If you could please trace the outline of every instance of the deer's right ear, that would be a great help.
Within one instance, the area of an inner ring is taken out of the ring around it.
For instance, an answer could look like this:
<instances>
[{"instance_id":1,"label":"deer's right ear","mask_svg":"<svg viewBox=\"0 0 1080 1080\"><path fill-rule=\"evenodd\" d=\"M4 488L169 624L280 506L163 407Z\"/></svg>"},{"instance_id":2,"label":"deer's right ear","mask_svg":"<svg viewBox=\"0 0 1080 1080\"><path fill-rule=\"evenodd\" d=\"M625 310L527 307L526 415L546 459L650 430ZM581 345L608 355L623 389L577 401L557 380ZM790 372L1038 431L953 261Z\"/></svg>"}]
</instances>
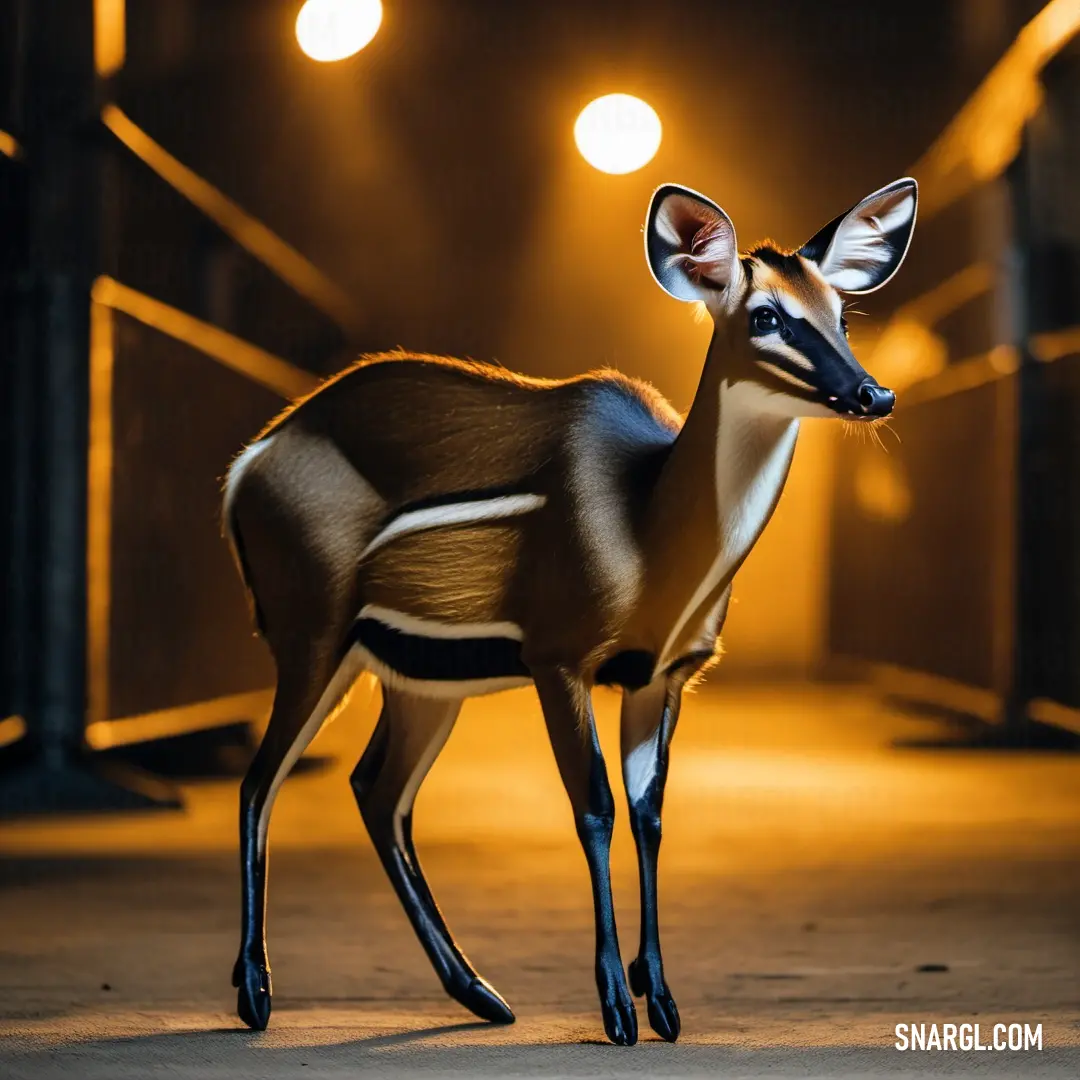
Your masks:
<instances>
[{"instance_id":1,"label":"deer's right ear","mask_svg":"<svg viewBox=\"0 0 1080 1080\"><path fill-rule=\"evenodd\" d=\"M732 221L719 206L693 190L678 185L666 184L657 189L652 198L645 225L646 258L653 276L661 287L673 297L686 301L707 301L727 289L741 273L735 231Z\"/></svg>"}]
</instances>

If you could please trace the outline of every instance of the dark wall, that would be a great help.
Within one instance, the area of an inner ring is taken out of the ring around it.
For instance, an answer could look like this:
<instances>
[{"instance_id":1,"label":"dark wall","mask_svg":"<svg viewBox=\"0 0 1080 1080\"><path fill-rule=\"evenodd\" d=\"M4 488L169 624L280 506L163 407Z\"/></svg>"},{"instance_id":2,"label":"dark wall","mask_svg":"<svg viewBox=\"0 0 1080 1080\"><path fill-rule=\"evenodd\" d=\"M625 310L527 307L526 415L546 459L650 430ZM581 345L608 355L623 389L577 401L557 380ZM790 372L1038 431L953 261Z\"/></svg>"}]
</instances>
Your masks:
<instances>
[{"instance_id":1,"label":"dark wall","mask_svg":"<svg viewBox=\"0 0 1080 1080\"><path fill-rule=\"evenodd\" d=\"M959 4L875 4L841 0L824 7L788 0L757 4L718 0L591 2L386 0L384 26L367 50L339 64L317 65L299 53L293 34L296 2L130 0L131 55L120 98L133 117L180 156L290 240L352 292L365 316L364 348L406 347L489 357L539 373L561 373L613 361L682 398L693 388L697 355L672 363L663 346L679 312L652 289L640 253L639 227L650 191L673 178L708 191L734 216L744 243L768 234L793 245L863 194L904 171L953 113L996 54L1017 16L1001 4L996 22ZM654 103L665 124L665 142L653 164L627 178L599 177L577 160L570 133L576 112L594 95L617 89L638 93Z\"/></svg>"},{"instance_id":2,"label":"dark wall","mask_svg":"<svg viewBox=\"0 0 1080 1080\"><path fill-rule=\"evenodd\" d=\"M920 226L921 238L897 283L900 300L920 295L965 267L982 261L992 268L993 288L935 325L946 354L946 369L901 392L887 458L864 446L838 481L830 593L830 651L916 669L998 692L1013 720L1037 697L1080 708L1080 311L1080 193L1075 180L1080 163L1080 49L1074 42L1043 73L1044 98L1006 172ZM979 385L958 390L957 373Z\"/></svg>"},{"instance_id":3,"label":"dark wall","mask_svg":"<svg viewBox=\"0 0 1080 1080\"><path fill-rule=\"evenodd\" d=\"M184 345L121 315L117 317L117 351L114 378L114 458L111 530L112 595L110 613L109 716L127 716L268 686L274 679L267 650L256 640L239 577L220 531L221 480L235 452L281 404L280 399Z\"/></svg>"}]
</instances>

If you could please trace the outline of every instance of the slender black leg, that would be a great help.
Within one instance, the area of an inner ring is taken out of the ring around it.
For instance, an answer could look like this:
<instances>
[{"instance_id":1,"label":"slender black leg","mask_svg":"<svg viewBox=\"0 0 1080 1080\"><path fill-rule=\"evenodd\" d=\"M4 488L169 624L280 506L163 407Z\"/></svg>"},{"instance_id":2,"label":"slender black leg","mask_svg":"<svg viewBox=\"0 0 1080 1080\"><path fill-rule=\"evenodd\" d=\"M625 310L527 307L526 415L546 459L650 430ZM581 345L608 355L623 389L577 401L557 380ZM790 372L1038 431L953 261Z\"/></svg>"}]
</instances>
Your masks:
<instances>
[{"instance_id":1,"label":"slender black leg","mask_svg":"<svg viewBox=\"0 0 1080 1080\"><path fill-rule=\"evenodd\" d=\"M474 969L454 941L427 884L412 844L411 821L413 804L420 785L449 736L462 702L420 698L384 689L384 706L373 738L350 779L357 802L378 855L418 937L448 994L482 1019L500 1023L513 1023L514 1015L500 995Z\"/></svg>"},{"instance_id":2,"label":"slender black leg","mask_svg":"<svg viewBox=\"0 0 1080 1080\"><path fill-rule=\"evenodd\" d=\"M618 1045L633 1045L637 1040L636 1010L626 982L619 950L610 879L609 852L614 819L614 803L597 735L588 689L574 674L560 667L533 672L557 764L572 805L578 834L584 849L592 884L596 932L596 978L605 1029L609 1039Z\"/></svg>"},{"instance_id":3,"label":"slender black leg","mask_svg":"<svg viewBox=\"0 0 1080 1080\"><path fill-rule=\"evenodd\" d=\"M348 691L360 671L359 660L352 654L345 657L331 679L325 667L307 655L281 668L271 717L265 736L241 786L240 813L240 837L242 893L242 926L241 945L233 973L233 985L238 988L238 1014L247 1025L260 1031L266 1028L270 1017L272 986L266 946L266 908L268 833L271 813L278 789L297 760L335 706Z\"/></svg>"},{"instance_id":4,"label":"slender black leg","mask_svg":"<svg viewBox=\"0 0 1080 1080\"><path fill-rule=\"evenodd\" d=\"M670 742L676 725L681 695L681 683L663 677L644 689L624 694L621 727L621 737L624 780L628 797L631 825L638 852L641 902L641 930L638 956L629 966L630 987L635 994L646 998L650 1027L665 1040L676 1041L680 1031L679 1012L665 981L659 938L657 886L658 857L661 837L661 814L668 764Z\"/></svg>"}]
</instances>

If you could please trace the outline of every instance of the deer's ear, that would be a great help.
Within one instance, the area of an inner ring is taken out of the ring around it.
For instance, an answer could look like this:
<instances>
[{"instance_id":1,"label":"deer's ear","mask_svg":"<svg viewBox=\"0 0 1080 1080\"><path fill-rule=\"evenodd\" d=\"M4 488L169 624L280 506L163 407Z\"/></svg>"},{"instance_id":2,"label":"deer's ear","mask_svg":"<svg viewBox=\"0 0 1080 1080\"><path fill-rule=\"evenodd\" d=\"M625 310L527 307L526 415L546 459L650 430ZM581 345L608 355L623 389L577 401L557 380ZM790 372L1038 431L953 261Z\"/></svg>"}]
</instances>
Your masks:
<instances>
[{"instance_id":1,"label":"deer's ear","mask_svg":"<svg viewBox=\"0 0 1080 1080\"><path fill-rule=\"evenodd\" d=\"M706 301L728 287L741 274L734 225L721 208L703 196L685 187L669 184L659 187L652 197L644 229L647 262L657 283L673 297L686 301Z\"/></svg>"},{"instance_id":2,"label":"deer's ear","mask_svg":"<svg viewBox=\"0 0 1080 1080\"><path fill-rule=\"evenodd\" d=\"M857 294L869 293L881 287L895 274L906 255L914 229L917 207L917 182L908 176L877 190L828 224L799 250L799 254L816 263L826 281L837 290Z\"/></svg>"}]
</instances>

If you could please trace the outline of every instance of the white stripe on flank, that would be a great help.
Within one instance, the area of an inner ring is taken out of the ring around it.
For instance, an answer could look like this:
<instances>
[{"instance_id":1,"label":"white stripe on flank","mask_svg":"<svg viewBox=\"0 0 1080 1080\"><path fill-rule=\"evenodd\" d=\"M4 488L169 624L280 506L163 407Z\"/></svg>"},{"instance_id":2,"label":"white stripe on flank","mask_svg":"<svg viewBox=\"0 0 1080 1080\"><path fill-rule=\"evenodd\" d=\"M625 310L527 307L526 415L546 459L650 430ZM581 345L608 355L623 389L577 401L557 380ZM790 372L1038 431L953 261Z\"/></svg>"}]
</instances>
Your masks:
<instances>
[{"instance_id":1,"label":"white stripe on flank","mask_svg":"<svg viewBox=\"0 0 1080 1080\"><path fill-rule=\"evenodd\" d=\"M389 542L401 536L429 529L494 520L524 514L543 507L546 503L546 496L531 494L501 496L489 499L452 503L405 512L397 516L379 533L371 540L360 556L362 560Z\"/></svg>"},{"instance_id":2,"label":"white stripe on flank","mask_svg":"<svg viewBox=\"0 0 1080 1080\"><path fill-rule=\"evenodd\" d=\"M524 641L524 634L520 626L509 621L486 623L450 623L424 619L377 605L370 604L364 606L358 615L359 619L370 618L392 628L409 634L437 639L502 638Z\"/></svg>"}]
</instances>

